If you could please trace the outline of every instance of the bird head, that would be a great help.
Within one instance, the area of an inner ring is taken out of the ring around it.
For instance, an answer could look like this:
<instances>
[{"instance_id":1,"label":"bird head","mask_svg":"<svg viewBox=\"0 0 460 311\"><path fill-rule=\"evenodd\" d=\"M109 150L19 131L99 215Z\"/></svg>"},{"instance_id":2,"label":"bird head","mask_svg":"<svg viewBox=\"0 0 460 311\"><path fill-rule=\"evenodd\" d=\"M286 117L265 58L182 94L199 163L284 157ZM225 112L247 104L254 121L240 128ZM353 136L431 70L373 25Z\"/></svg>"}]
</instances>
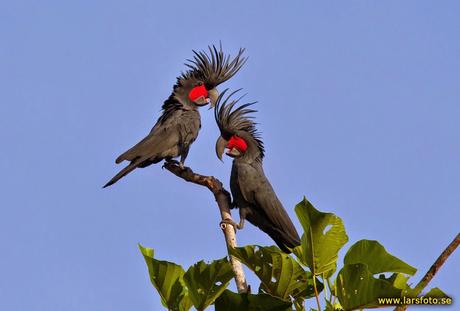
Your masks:
<instances>
[{"instance_id":1,"label":"bird head","mask_svg":"<svg viewBox=\"0 0 460 311\"><path fill-rule=\"evenodd\" d=\"M219 50L214 46L208 46L208 52L204 51L193 51L194 55L193 59L188 59L186 65L189 69L180 76L174 90L175 97L179 99L181 102L196 106L204 106L208 104L212 107L215 107L219 94L217 90L217 86L233 77L241 68L247 60L243 55L245 49L241 48L238 53L232 60L230 55L225 55L220 44Z\"/></svg>"},{"instance_id":2,"label":"bird head","mask_svg":"<svg viewBox=\"0 0 460 311\"><path fill-rule=\"evenodd\" d=\"M262 161L264 154L264 146L259 134L255 126L256 124L250 114L257 111L252 109L248 108L256 102L243 104L235 108L235 106L242 97L235 100L230 98L240 90L238 90L230 94L224 99L227 90L226 88L218 98L215 111L215 118L221 134L216 143L216 155L221 161L225 149L227 155L233 158L241 158L251 162L255 160Z\"/></svg>"}]
</instances>

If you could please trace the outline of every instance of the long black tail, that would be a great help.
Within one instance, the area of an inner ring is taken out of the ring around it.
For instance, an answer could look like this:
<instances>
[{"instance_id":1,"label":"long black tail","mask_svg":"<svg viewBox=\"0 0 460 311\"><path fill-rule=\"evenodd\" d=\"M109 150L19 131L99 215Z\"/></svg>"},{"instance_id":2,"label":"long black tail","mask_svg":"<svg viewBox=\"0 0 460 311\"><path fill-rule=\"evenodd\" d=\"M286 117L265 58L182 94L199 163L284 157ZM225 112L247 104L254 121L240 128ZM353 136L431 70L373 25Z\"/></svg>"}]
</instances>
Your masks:
<instances>
[{"instance_id":1,"label":"long black tail","mask_svg":"<svg viewBox=\"0 0 460 311\"><path fill-rule=\"evenodd\" d=\"M281 228L271 227L269 227L262 230L266 233L272 238L280 249L284 252L288 254L292 252L288 248L293 248L301 244L301 242L298 236L299 235L294 236L290 234Z\"/></svg>"},{"instance_id":2,"label":"long black tail","mask_svg":"<svg viewBox=\"0 0 460 311\"><path fill-rule=\"evenodd\" d=\"M252 213L247 215L247 220L259 228L264 232L270 236L281 250L286 253L292 253L288 248L293 248L301 244L301 242L297 231L289 218L286 213L286 221L283 222L284 226L277 225L272 222L262 213L257 212L256 210L252 210Z\"/></svg>"},{"instance_id":3,"label":"long black tail","mask_svg":"<svg viewBox=\"0 0 460 311\"><path fill-rule=\"evenodd\" d=\"M124 168L118 173L108 182L102 187L105 188L112 185L118 181L120 179L128 174L132 171L138 166L139 162L138 161L134 161Z\"/></svg>"}]
</instances>

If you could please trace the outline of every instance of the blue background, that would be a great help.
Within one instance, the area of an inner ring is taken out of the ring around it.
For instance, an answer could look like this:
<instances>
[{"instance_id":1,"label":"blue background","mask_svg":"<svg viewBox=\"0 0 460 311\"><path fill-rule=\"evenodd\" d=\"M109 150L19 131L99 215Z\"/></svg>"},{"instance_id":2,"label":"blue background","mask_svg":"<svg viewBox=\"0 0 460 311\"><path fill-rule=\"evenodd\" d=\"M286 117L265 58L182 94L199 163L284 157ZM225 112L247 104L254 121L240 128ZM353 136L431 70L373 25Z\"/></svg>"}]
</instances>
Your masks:
<instances>
[{"instance_id":1,"label":"blue background","mask_svg":"<svg viewBox=\"0 0 460 311\"><path fill-rule=\"evenodd\" d=\"M247 100L258 100L258 119L267 150L265 170L278 195L300 229L292 208L306 195L319 210L334 212L343 219L350 239L345 249L360 238L377 239L392 253L420 269L412 281L417 282L459 230L460 174L460 86L459 1L289 1L232 1L226 2L204 1L13 1L0 2L0 168L2 175L0 182L0 310L162 310L159 298L149 283L146 267L136 243L155 248L157 257L181 263L186 267L201 259L217 259L226 253L214 199L206 189L186 183L156 166L134 172L112 187L102 190L101 186L120 169L113 159L148 133L186 60L192 56L191 50L222 41L225 50L234 54L240 46L247 48L248 62L236 77L221 87L244 88L248 93ZM218 133L211 111L202 109L202 130L186 162L202 174L211 174L228 183L231 161L218 162L213 149ZM453 296L458 292L459 253L455 253L431 282ZM271 239L250 225L237 235L239 244L272 245ZM257 288L256 280L250 275L250 282Z\"/></svg>"}]
</instances>

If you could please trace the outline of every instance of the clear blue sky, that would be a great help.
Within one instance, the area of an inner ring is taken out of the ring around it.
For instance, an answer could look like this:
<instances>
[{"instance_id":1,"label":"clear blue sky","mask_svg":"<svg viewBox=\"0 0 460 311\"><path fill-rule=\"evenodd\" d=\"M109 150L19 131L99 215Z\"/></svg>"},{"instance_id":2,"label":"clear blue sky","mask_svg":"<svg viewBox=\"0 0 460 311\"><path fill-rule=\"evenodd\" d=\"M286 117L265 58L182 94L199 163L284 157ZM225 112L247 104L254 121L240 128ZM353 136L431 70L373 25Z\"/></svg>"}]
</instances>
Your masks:
<instances>
[{"instance_id":1,"label":"clear blue sky","mask_svg":"<svg viewBox=\"0 0 460 311\"><path fill-rule=\"evenodd\" d=\"M161 108L192 49L200 49L221 40L226 50L235 53L239 47L246 47L249 60L239 75L222 87L245 88L248 100L258 100L258 119L267 150L265 170L282 202L294 218L293 206L305 195L321 210L334 212L344 220L351 243L363 238L379 240L389 251L420 269L413 281L417 282L443 249L459 231L460 173L460 40L459 1L288 1L220 1L25 1L17 0L0 2L0 168L2 175L0 182L0 310L161 310L159 298L151 287L137 243L156 248L156 256L183 264L223 257L226 253L213 198L205 189L184 182L158 166L136 171L109 189L100 188L120 167L114 164L115 157L148 133ZM186 162L198 172L215 175L228 184L231 160L220 163L213 152L218 133L210 110L202 110L202 130ZM431 283L450 294L458 294L459 253L453 255ZM249 225L238 236L239 244L273 244L266 235Z\"/></svg>"}]
</instances>

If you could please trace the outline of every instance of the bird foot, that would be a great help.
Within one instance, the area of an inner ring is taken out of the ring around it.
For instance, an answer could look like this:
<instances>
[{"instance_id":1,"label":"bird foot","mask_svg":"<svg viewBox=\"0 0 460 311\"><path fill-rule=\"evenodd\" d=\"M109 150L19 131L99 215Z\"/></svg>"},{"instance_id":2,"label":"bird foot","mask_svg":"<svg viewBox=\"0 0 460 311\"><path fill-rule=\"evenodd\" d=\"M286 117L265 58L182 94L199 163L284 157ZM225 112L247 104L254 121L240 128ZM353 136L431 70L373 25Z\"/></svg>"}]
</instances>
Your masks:
<instances>
[{"instance_id":1,"label":"bird foot","mask_svg":"<svg viewBox=\"0 0 460 311\"><path fill-rule=\"evenodd\" d=\"M172 164L179 165L179 161L172 159L166 159L168 160L164 160L169 164Z\"/></svg>"},{"instance_id":2,"label":"bird foot","mask_svg":"<svg viewBox=\"0 0 460 311\"><path fill-rule=\"evenodd\" d=\"M220 222L220 227L223 229L225 229L226 225L230 225L234 227L235 232L240 229L241 229L239 224L238 224L231 219L226 218Z\"/></svg>"},{"instance_id":3,"label":"bird foot","mask_svg":"<svg viewBox=\"0 0 460 311\"><path fill-rule=\"evenodd\" d=\"M162 166L163 170L165 168L166 164L167 164L171 165L170 164L174 165L179 166L180 169L183 170L185 169L185 167L183 163L173 159L168 159L170 160L165 160L164 164Z\"/></svg>"}]
</instances>

